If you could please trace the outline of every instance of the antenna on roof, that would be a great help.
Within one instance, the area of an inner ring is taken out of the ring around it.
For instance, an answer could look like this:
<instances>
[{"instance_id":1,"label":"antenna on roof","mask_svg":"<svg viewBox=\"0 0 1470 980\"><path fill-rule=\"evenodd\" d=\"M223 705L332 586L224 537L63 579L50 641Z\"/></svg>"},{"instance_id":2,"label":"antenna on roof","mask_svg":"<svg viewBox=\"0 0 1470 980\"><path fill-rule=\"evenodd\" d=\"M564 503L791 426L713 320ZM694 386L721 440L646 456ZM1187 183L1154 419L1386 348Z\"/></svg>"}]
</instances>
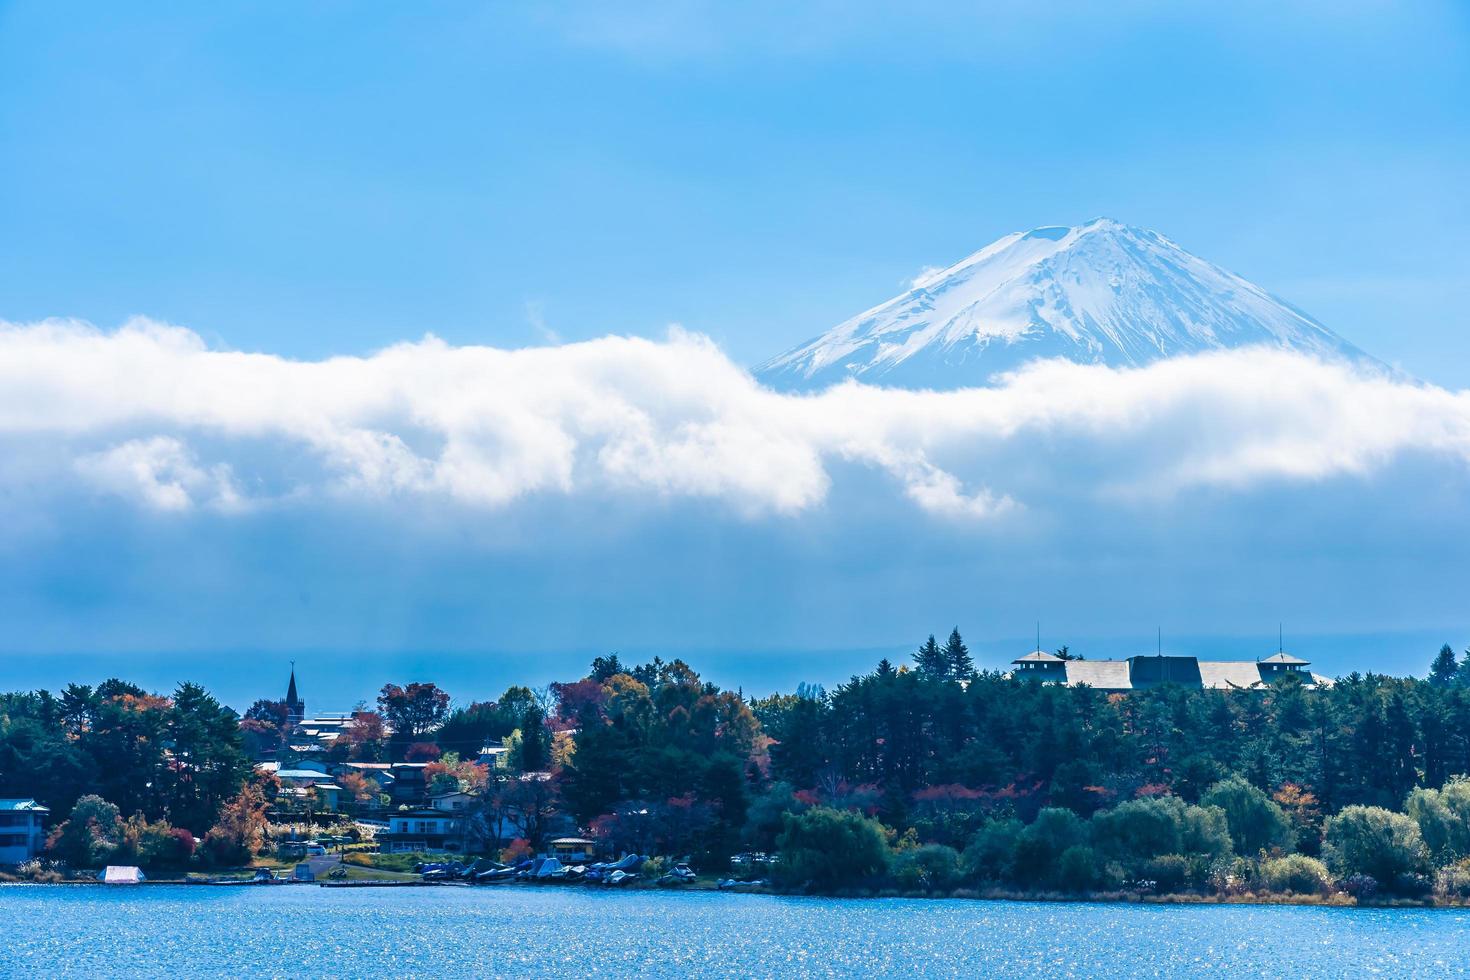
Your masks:
<instances>
[{"instance_id":1,"label":"antenna on roof","mask_svg":"<svg viewBox=\"0 0 1470 980\"><path fill-rule=\"evenodd\" d=\"M1278 627L1278 653L1284 653L1284 628L1283 624L1279 622Z\"/></svg>"},{"instance_id":2,"label":"antenna on roof","mask_svg":"<svg viewBox=\"0 0 1470 980\"><path fill-rule=\"evenodd\" d=\"M1161 628L1162 627L1158 627L1157 644L1157 652L1158 656L1162 657Z\"/></svg>"},{"instance_id":3,"label":"antenna on roof","mask_svg":"<svg viewBox=\"0 0 1470 980\"><path fill-rule=\"evenodd\" d=\"M1035 649L1039 651L1041 650L1040 634L1039 623L1039 619L1036 624L1036 645Z\"/></svg>"}]
</instances>

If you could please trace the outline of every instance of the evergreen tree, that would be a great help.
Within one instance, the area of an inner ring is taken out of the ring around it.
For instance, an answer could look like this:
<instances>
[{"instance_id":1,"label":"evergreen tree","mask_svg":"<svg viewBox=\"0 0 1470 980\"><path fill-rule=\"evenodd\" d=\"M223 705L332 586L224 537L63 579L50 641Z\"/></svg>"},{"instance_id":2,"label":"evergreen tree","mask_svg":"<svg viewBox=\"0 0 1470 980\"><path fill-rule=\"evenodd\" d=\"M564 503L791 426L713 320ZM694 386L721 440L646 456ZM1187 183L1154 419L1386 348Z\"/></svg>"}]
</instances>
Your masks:
<instances>
[{"instance_id":1,"label":"evergreen tree","mask_svg":"<svg viewBox=\"0 0 1470 980\"><path fill-rule=\"evenodd\" d=\"M1464 651L1456 673L1456 683L1461 686L1470 686L1470 648Z\"/></svg>"},{"instance_id":2,"label":"evergreen tree","mask_svg":"<svg viewBox=\"0 0 1470 980\"><path fill-rule=\"evenodd\" d=\"M1457 663L1453 649L1450 645L1444 644L1432 664L1428 676L1429 683L1438 687L1447 687L1456 683L1460 667Z\"/></svg>"},{"instance_id":3,"label":"evergreen tree","mask_svg":"<svg viewBox=\"0 0 1470 980\"><path fill-rule=\"evenodd\" d=\"M956 627L952 631L944 648L943 653L947 676L951 679L958 680L969 679L975 672L973 660Z\"/></svg>"},{"instance_id":4,"label":"evergreen tree","mask_svg":"<svg viewBox=\"0 0 1470 980\"><path fill-rule=\"evenodd\" d=\"M930 679L942 679L947 676L949 663L945 653L937 643L935 637L931 634L926 641L918 650L914 656L916 666L919 672Z\"/></svg>"}]
</instances>

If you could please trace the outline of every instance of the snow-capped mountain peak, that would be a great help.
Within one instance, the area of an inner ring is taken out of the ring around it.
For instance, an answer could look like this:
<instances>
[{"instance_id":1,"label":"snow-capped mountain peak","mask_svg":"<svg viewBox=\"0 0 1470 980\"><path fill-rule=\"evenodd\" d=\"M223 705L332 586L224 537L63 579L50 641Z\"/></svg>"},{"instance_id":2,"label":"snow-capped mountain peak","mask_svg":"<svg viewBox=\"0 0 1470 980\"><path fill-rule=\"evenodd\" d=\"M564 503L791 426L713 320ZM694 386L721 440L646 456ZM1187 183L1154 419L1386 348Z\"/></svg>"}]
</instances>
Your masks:
<instances>
[{"instance_id":1,"label":"snow-capped mountain peak","mask_svg":"<svg viewBox=\"0 0 1470 980\"><path fill-rule=\"evenodd\" d=\"M1162 235L1103 217L1075 227L1055 226L1010 234L951 266L919 276L908 291L755 368L762 381L780 388L815 388L851 377L874 384L945 388L982 384L992 375L1039 357L1062 357L1079 362L1136 365L1180 354L1263 344L1326 356L1366 359L1366 355L1316 321L1253 284L1187 252Z\"/></svg>"}]
</instances>

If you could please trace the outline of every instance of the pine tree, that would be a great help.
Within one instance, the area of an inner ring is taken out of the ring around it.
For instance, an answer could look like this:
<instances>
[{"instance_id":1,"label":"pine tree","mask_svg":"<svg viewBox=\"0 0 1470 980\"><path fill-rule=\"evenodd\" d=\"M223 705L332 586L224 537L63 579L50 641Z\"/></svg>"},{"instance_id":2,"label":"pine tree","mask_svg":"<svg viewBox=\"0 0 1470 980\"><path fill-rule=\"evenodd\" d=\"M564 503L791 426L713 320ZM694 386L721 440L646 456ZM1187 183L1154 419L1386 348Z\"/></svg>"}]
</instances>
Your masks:
<instances>
[{"instance_id":1,"label":"pine tree","mask_svg":"<svg viewBox=\"0 0 1470 980\"><path fill-rule=\"evenodd\" d=\"M878 664L875 672L878 677L885 679L891 678L895 674L895 670L885 656Z\"/></svg>"},{"instance_id":2,"label":"pine tree","mask_svg":"<svg viewBox=\"0 0 1470 980\"><path fill-rule=\"evenodd\" d=\"M1464 653L1457 669L1455 679L1455 683L1460 686L1470 686L1470 649L1467 649Z\"/></svg>"},{"instance_id":3,"label":"pine tree","mask_svg":"<svg viewBox=\"0 0 1470 980\"><path fill-rule=\"evenodd\" d=\"M937 644L935 636L931 634L926 641L917 651L914 658L918 671L923 675L931 679L942 679L947 676L949 662L944 652Z\"/></svg>"},{"instance_id":4,"label":"pine tree","mask_svg":"<svg viewBox=\"0 0 1470 980\"><path fill-rule=\"evenodd\" d=\"M1444 644L1430 667L1428 679L1429 683L1438 687L1447 687L1455 684L1460 667L1457 663L1454 651L1450 645Z\"/></svg>"},{"instance_id":5,"label":"pine tree","mask_svg":"<svg viewBox=\"0 0 1470 980\"><path fill-rule=\"evenodd\" d=\"M974 663L956 627L952 631L943 651L944 662L946 667L946 673L949 678L956 680L969 679L975 672Z\"/></svg>"}]
</instances>

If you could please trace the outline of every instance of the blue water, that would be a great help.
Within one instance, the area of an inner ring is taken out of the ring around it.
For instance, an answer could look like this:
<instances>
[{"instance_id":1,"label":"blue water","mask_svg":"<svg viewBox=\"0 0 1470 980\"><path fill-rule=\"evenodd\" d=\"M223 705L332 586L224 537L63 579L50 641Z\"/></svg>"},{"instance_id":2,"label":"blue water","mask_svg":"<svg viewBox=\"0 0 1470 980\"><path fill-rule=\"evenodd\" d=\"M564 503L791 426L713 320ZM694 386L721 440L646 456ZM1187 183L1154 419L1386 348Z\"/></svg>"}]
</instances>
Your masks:
<instances>
[{"instance_id":1,"label":"blue water","mask_svg":"<svg viewBox=\"0 0 1470 980\"><path fill-rule=\"evenodd\" d=\"M0 886L0 973L8 976L105 975L415 976L419 975L661 977L885 976L1120 977L1200 975L1334 977L1369 975L1443 977L1469 971L1470 912L1458 910L1373 910L1238 906L1147 906L911 900L837 900L716 894L602 893L593 890L506 888L369 889L52 886Z\"/></svg>"}]
</instances>

